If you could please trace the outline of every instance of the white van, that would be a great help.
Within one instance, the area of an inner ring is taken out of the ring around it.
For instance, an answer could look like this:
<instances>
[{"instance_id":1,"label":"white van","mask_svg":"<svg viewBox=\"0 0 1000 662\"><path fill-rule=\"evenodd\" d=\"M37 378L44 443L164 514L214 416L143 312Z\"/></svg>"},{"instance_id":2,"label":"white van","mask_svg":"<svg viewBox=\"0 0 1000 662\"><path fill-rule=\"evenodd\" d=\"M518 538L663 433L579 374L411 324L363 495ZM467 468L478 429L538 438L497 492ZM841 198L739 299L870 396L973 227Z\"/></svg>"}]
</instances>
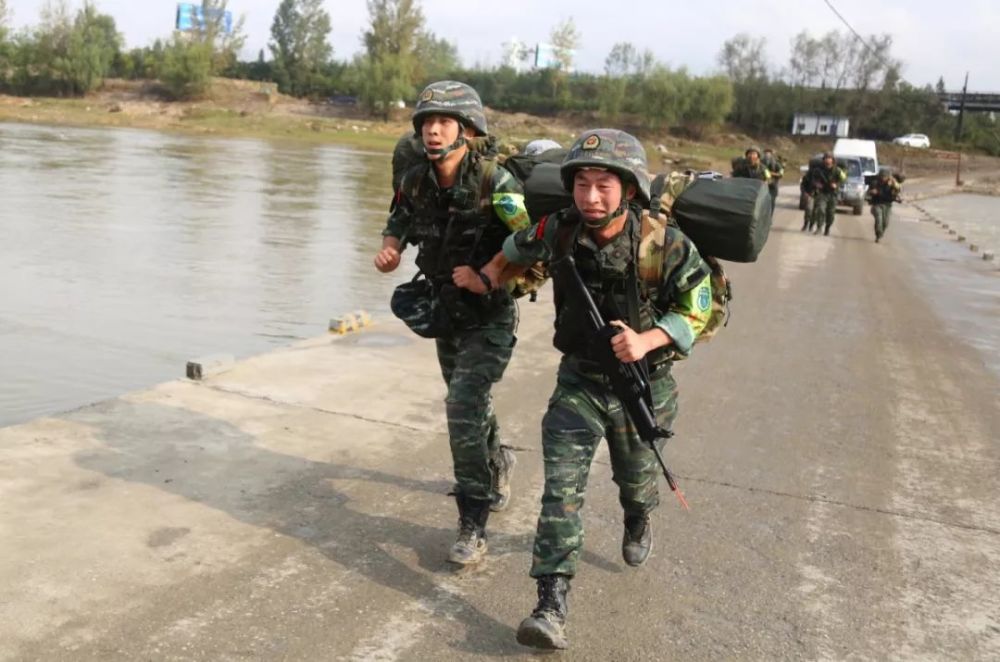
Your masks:
<instances>
[{"instance_id":1,"label":"white van","mask_svg":"<svg viewBox=\"0 0 1000 662\"><path fill-rule=\"evenodd\" d=\"M836 141L833 152L835 159L848 159L855 158L859 160L861 164L863 177L877 176L879 167L876 145L875 141L841 138Z\"/></svg>"}]
</instances>

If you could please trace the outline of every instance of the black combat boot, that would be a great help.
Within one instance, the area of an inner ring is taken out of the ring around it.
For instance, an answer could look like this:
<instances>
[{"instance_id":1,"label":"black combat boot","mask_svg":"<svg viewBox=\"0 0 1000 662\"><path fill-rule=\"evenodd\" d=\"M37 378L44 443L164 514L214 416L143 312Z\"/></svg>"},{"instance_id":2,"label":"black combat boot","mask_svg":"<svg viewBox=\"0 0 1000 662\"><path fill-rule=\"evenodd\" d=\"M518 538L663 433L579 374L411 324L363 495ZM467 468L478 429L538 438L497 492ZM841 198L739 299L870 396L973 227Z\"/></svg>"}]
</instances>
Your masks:
<instances>
[{"instance_id":1,"label":"black combat boot","mask_svg":"<svg viewBox=\"0 0 1000 662\"><path fill-rule=\"evenodd\" d=\"M568 612L566 598L570 585L570 576L556 574L541 576L537 580L538 603L531 615L522 621L517 631L517 640L520 644L540 649L564 649L568 647L568 641L565 635L565 622Z\"/></svg>"},{"instance_id":2,"label":"black combat boot","mask_svg":"<svg viewBox=\"0 0 1000 662\"><path fill-rule=\"evenodd\" d=\"M489 510L496 512L503 511L509 504L511 493L510 485L512 473L517 461L514 452L510 447L501 445L496 458L489 461L492 478L493 500Z\"/></svg>"},{"instance_id":3,"label":"black combat boot","mask_svg":"<svg viewBox=\"0 0 1000 662\"><path fill-rule=\"evenodd\" d=\"M650 519L648 515L629 515L625 516L624 531L622 543L622 550L623 558L627 564L634 567L642 565L648 558L652 544Z\"/></svg>"},{"instance_id":4,"label":"black combat boot","mask_svg":"<svg viewBox=\"0 0 1000 662\"><path fill-rule=\"evenodd\" d=\"M459 511L459 530L457 540L450 549L448 561L460 565L469 565L477 563L482 560L487 551L487 537L485 528L490 511L491 499L480 499L469 497L459 493L456 497Z\"/></svg>"}]
</instances>

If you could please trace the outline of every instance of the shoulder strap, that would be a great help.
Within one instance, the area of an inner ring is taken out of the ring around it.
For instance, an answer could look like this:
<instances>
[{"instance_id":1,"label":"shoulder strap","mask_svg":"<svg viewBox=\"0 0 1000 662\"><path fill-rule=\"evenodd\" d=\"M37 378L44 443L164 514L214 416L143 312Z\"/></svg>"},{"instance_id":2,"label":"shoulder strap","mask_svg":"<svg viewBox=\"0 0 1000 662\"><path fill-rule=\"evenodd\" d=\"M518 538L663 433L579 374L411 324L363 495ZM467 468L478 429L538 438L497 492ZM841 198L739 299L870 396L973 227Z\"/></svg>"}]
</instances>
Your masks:
<instances>
[{"instance_id":1,"label":"shoulder strap","mask_svg":"<svg viewBox=\"0 0 1000 662\"><path fill-rule=\"evenodd\" d=\"M581 223L566 223L558 222L554 245L554 258L558 259L573 252L573 248L578 236Z\"/></svg>"},{"instance_id":2,"label":"shoulder strap","mask_svg":"<svg viewBox=\"0 0 1000 662\"><path fill-rule=\"evenodd\" d=\"M480 158L480 184L479 211L486 212L492 204L493 186L493 180L498 164L498 160L496 155L490 155Z\"/></svg>"},{"instance_id":3,"label":"shoulder strap","mask_svg":"<svg viewBox=\"0 0 1000 662\"><path fill-rule=\"evenodd\" d=\"M652 180L650 188L650 202L649 209L652 216L658 215L661 207L661 197L665 188L667 175L661 172Z\"/></svg>"}]
</instances>

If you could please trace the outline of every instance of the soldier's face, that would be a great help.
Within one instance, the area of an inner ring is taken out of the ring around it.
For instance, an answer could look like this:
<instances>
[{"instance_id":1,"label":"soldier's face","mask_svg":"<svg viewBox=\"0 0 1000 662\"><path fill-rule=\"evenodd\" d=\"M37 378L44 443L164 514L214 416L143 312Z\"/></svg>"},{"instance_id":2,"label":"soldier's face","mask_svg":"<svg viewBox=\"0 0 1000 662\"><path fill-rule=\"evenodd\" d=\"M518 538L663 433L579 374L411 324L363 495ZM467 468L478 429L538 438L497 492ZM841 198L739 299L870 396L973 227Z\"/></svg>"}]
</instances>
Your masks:
<instances>
[{"instance_id":1,"label":"soldier's face","mask_svg":"<svg viewBox=\"0 0 1000 662\"><path fill-rule=\"evenodd\" d=\"M458 138L462 130L461 124L453 117L435 114L425 118L421 128L422 138L425 146L430 150L443 149L453 144ZM442 156L428 154L429 160L436 160Z\"/></svg>"},{"instance_id":2,"label":"soldier's face","mask_svg":"<svg viewBox=\"0 0 1000 662\"><path fill-rule=\"evenodd\" d=\"M752 165L756 165L759 161L760 157L758 153L754 151L750 151L747 155L748 162Z\"/></svg>"},{"instance_id":3,"label":"soldier's face","mask_svg":"<svg viewBox=\"0 0 1000 662\"><path fill-rule=\"evenodd\" d=\"M833 165L833 159L828 157L823 160L823 165L828 169L832 167Z\"/></svg>"},{"instance_id":4,"label":"soldier's face","mask_svg":"<svg viewBox=\"0 0 1000 662\"><path fill-rule=\"evenodd\" d=\"M574 203L585 219L597 220L616 210L622 202L623 192L622 182L616 174L608 171L593 169L582 169L577 171L574 177L574 186L573 191ZM634 193L634 187L630 186L626 193Z\"/></svg>"}]
</instances>

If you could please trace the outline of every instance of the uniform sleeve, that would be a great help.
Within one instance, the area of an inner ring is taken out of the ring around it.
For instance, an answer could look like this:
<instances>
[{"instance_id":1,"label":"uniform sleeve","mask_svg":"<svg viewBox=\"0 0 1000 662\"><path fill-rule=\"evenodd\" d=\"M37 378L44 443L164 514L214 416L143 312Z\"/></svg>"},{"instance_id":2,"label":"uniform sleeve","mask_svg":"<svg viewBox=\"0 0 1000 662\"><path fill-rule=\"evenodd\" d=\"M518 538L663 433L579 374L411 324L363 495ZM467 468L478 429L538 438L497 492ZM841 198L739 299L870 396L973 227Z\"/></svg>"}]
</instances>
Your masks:
<instances>
[{"instance_id":1,"label":"uniform sleeve","mask_svg":"<svg viewBox=\"0 0 1000 662\"><path fill-rule=\"evenodd\" d=\"M711 312L712 297L711 280L710 275L706 275L695 287L676 296L668 312L658 320L656 326L668 334L673 340L676 351L685 356L689 354L697 337L708 323Z\"/></svg>"},{"instance_id":2,"label":"uniform sleeve","mask_svg":"<svg viewBox=\"0 0 1000 662\"><path fill-rule=\"evenodd\" d=\"M392 210L389 216L385 227L382 232L382 236L391 236L396 238L405 244L412 220L413 216L413 211L412 204L409 199L403 192L403 186L402 184L396 192Z\"/></svg>"},{"instance_id":3,"label":"uniform sleeve","mask_svg":"<svg viewBox=\"0 0 1000 662\"><path fill-rule=\"evenodd\" d=\"M532 225L525 204L524 192L520 183L503 167L498 165L493 176L491 203L496 216L501 220L510 231L515 232L527 229Z\"/></svg>"},{"instance_id":4,"label":"uniform sleeve","mask_svg":"<svg viewBox=\"0 0 1000 662\"><path fill-rule=\"evenodd\" d=\"M670 299L665 312L657 321L656 326L665 332L673 341L673 348L685 357L689 354L696 338L705 327L710 317L712 304L711 269L700 255L692 242L678 230L671 228L667 232L670 243L665 261L664 285Z\"/></svg>"},{"instance_id":5,"label":"uniform sleeve","mask_svg":"<svg viewBox=\"0 0 1000 662\"><path fill-rule=\"evenodd\" d=\"M527 266L539 261L546 262L550 259L555 239L555 231L558 224L559 214L553 214L542 218L536 223L507 237L503 245L503 254L510 263Z\"/></svg>"}]
</instances>

